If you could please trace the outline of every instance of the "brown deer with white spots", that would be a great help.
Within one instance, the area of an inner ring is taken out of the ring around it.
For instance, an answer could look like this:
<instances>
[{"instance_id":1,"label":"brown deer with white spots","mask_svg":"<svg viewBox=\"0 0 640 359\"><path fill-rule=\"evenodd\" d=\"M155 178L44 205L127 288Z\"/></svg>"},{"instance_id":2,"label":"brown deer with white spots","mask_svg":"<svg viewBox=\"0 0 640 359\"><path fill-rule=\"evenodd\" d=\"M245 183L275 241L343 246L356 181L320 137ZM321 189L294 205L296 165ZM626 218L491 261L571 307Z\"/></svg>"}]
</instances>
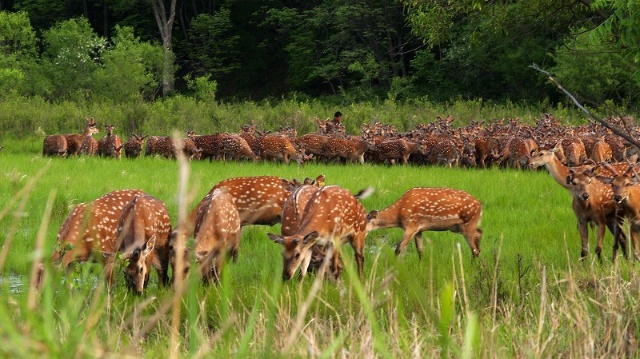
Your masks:
<instances>
[{"instance_id":1,"label":"brown deer with white spots","mask_svg":"<svg viewBox=\"0 0 640 359\"><path fill-rule=\"evenodd\" d=\"M106 194L89 203L82 203L76 206L61 226L57 236L57 242L52 257L52 263L61 263L63 268L68 268L70 263L86 261L92 258L97 261L102 261L105 256L113 255L117 250L116 243L118 223L124 207L135 195L145 195L142 190L117 190Z\"/></svg>"},{"instance_id":2,"label":"brown deer with white spots","mask_svg":"<svg viewBox=\"0 0 640 359\"><path fill-rule=\"evenodd\" d=\"M172 238L182 234L185 238L193 235L196 218L202 207L207 205L211 193L218 189L224 189L233 199L238 210L242 226L247 225L272 225L280 222L282 214L283 205L289 196L296 188L296 184L283 178L272 176L257 176L255 177L240 177L223 180L214 186L192 211L184 223L178 225L174 231Z\"/></svg>"},{"instance_id":3,"label":"brown deer with white spots","mask_svg":"<svg viewBox=\"0 0 640 359\"><path fill-rule=\"evenodd\" d=\"M142 155L142 151L144 143L144 139L148 136L146 135L142 135L132 134L132 136L125 142L123 146L125 151L125 156L128 158L138 158Z\"/></svg>"},{"instance_id":4,"label":"brown deer with white spots","mask_svg":"<svg viewBox=\"0 0 640 359\"><path fill-rule=\"evenodd\" d=\"M233 134L229 134L223 137L220 141L220 148L219 153L224 162L228 156L232 157L236 160L239 160L243 158L248 159L255 161L261 159L252 150L246 140L238 135Z\"/></svg>"},{"instance_id":5,"label":"brown deer with white spots","mask_svg":"<svg viewBox=\"0 0 640 359\"><path fill-rule=\"evenodd\" d=\"M64 135L49 135L44 138L43 144L43 156L59 156L63 157L67 155L67 143L66 139Z\"/></svg>"},{"instance_id":6,"label":"brown deer with white spots","mask_svg":"<svg viewBox=\"0 0 640 359\"><path fill-rule=\"evenodd\" d=\"M241 234L241 222L239 212L234 202L234 198L223 187L208 194L197 209L194 226L194 244L195 263L199 265L201 275L204 283L218 283L223 265L226 259L232 258L235 262L239 246ZM189 269L189 261L185 260L185 271ZM171 255L173 261L175 261L175 252L172 248ZM173 243L169 247L174 248ZM184 252L187 258L188 253ZM176 237L172 237L173 242Z\"/></svg>"},{"instance_id":7,"label":"brown deer with white spots","mask_svg":"<svg viewBox=\"0 0 640 359\"><path fill-rule=\"evenodd\" d=\"M623 172L619 171L607 164L612 175L596 175L598 179L611 186L613 193L613 198L619 211L619 215L628 219L630 226L630 235L633 246L634 260L640 260L640 184L638 181L636 170L633 165L629 165L627 169ZM626 250L625 242L620 242L623 247L623 253L626 254Z\"/></svg>"},{"instance_id":8,"label":"brown deer with white spots","mask_svg":"<svg viewBox=\"0 0 640 359\"><path fill-rule=\"evenodd\" d=\"M588 238L588 228L589 224L595 225L597 229L597 243L595 251L599 259L602 260L601 254L605 231L607 227L614 237L613 254L613 259L615 259L618 248L622 247L623 253L626 258L627 254L626 245L626 237L621 229L622 225L614 198L614 193L611 186L591 176L591 168L581 171L570 168L566 180L572 195L572 207L578 222L578 229L582 243L581 250L581 259L587 256L589 247Z\"/></svg>"},{"instance_id":9,"label":"brown deer with white spots","mask_svg":"<svg viewBox=\"0 0 640 359\"><path fill-rule=\"evenodd\" d=\"M409 242L414 239L420 260L423 252L422 231L449 231L462 234L471 250L473 257L477 257L480 253L480 243L483 231L479 226L482 215L482 206L481 202L465 191L448 188L435 188L417 187L409 190L390 206L380 211L371 211L368 215L367 231L383 228L399 227L404 230L403 238L396 248L395 254L399 255Z\"/></svg>"},{"instance_id":10,"label":"brown deer with white spots","mask_svg":"<svg viewBox=\"0 0 640 359\"><path fill-rule=\"evenodd\" d=\"M324 135L314 134L304 134L294 140L299 147L305 149L305 154L311 154L315 156L322 156L324 147L328 141L330 137Z\"/></svg>"},{"instance_id":11,"label":"brown deer with white spots","mask_svg":"<svg viewBox=\"0 0 640 359\"><path fill-rule=\"evenodd\" d=\"M365 152L371 147L365 139L354 136L348 138L336 137L329 137L329 138L323 147L322 155L328 159L337 159L335 158L343 159L347 164L358 161L362 164L365 164L364 156Z\"/></svg>"},{"instance_id":12,"label":"brown deer with white spots","mask_svg":"<svg viewBox=\"0 0 640 359\"><path fill-rule=\"evenodd\" d=\"M253 149L254 153L259 156L263 160L279 160L284 162L288 165L292 159L296 161L298 165L302 165L304 160L304 153L299 152L294 146L289 138L281 135L266 135L257 140Z\"/></svg>"},{"instance_id":13,"label":"brown deer with white spots","mask_svg":"<svg viewBox=\"0 0 640 359\"><path fill-rule=\"evenodd\" d=\"M622 230L623 220L615 212L615 204L612 190L597 179L593 185L591 180L585 176L591 172L592 166L569 167L564 165L556 155L559 150L557 147L551 150L542 150L535 152L529 160L529 166L534 169L540 166L545 166L556 182L569 191L572 196L572 208L578 221L578 228L581 239L581 258L585 258L588 253L588 223L595 223L598 227L598 245L596 249L597 255L601 258L602 239L604 235L605 224L614 236L614 258L619 246L622 245L626 257L626 236ZM607 166L617 171L622 164L617 163ZM602 175L611 175L610 170L604 166Z\"/></svg>"},{"instance_id":14,"label":"brown deer with white spots","mask_svg":"<svg viewBox=\"0 0 640 359\"><path fill-rule=\"evenodd\" d=\"M330 247L329 252L337 251L330 256L333 262L331 268L339 268L339 249L342 244L348 242L353 247L359 275L363 277L364 248L367 223L367 215L363 206L351 192L339 186L324 186L312 194L304 211L300 224L295 233L286 236L268 233L270 239L283 246L283 280L289 280L300 267L300 279L304 278L312 258L312 249L315 245ZM362 199L369 193L362 193L357 196Z\"/></svg>"},{"instance_id":15,"label":"brown deer with white spots","mask_svg":"<svg viewBox=\"0 0 640 359\"><path fill-rule=\"evenodd\" d=\"M139 295L147 286L152 265L156 268L160 285L168 285L169 247L169 238L171 231L171 222L166 205L161 200L149 195L140 194L134 196L123 208L117 225L116 240L115 248L123 254L119 258L126 261L124 272L127 286ZM110 285L113 281L112 275L115 253L106 260L105 270L107 279Z\"/></svg>"},{"instance_id":16,"label":"brown deer with white spots","mask_svg":"<svg viewBox=\"0 0 640 359\"><path fill-rule=\"evenodd\" d=\"M398 139L387 140L376 144L373 150L377 155L377 158L381 161L389 160L394 165L396 161L402 161L402 163L406 165L410 156L421 149L417 143L402 138Z\"/></svg>"},{"instance_id":17,"label":"brown deer with white spots","mask_svg":"<svg viewBox=\"0 0 640 359\"><path fill-rule=\"evenodd\" d=\"M89 118L86 123L84 132L81 134L70 134L62 135L65 137L67 145L67 156L75 155L79 154L82 147L82 144L85 138L97 133L99 133L99 129L97 127L94 118Z\"/></svg>"},{"instance_id":18,"label":"brown deer with white spots","mask_svg":"<svg viewBox=\"0 0 640 359\"><path fill-rule=\"evenodd\" d=\"M117 134L116 136L113 132L116 126L112 125L105 125L106 136L100 139L98 143L98 152L101 157L113 157L121 160L121 156L123 145L122 140Z\"/></svg>"}]
</instances>

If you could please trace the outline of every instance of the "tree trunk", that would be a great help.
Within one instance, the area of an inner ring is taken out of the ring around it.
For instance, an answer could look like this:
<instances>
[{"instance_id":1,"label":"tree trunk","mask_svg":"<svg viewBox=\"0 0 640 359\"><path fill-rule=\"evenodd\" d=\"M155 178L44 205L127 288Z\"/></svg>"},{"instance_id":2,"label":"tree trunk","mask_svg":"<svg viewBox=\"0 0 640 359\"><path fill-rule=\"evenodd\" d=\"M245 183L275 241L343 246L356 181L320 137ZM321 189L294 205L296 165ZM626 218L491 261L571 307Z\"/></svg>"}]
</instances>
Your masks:
<instances>
[{"instance_id":1,"label":"tree trunk","mask_svg":"<svg viewBox=\"0 0 640 359\"><path fill-rule=\"evenodd\" d=\"M163 97L168 95L174 90L174 55L172 51L172 33L176 11L176 4L177 0L170 0L169 9L168 14L163 0L151 0L154 16L162 39L164 56L164 60L162 78L162 87Z\"/></svg>"}]
</instances>

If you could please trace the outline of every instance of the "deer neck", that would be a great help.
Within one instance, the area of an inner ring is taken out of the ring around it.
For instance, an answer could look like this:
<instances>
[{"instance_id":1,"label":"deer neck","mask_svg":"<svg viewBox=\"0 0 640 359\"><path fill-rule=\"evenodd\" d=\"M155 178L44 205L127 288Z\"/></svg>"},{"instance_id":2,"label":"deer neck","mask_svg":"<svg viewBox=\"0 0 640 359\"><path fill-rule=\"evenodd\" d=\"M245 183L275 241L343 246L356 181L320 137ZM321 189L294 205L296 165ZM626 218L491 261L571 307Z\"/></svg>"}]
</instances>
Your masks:
<instances>
[{"instance_id":1,"label":"deer neck","mask_svg":"<svg viewBox=\"0 0 640 359\"><path fill-rule=\"evenodd\" d=\"M568 167L561 163L554 153L551 160L545 164L545 166L556 182L566 189L570 189L569 185L566 183L566 179L569 174L569 167Z\"/></svg>"}]
</instances>

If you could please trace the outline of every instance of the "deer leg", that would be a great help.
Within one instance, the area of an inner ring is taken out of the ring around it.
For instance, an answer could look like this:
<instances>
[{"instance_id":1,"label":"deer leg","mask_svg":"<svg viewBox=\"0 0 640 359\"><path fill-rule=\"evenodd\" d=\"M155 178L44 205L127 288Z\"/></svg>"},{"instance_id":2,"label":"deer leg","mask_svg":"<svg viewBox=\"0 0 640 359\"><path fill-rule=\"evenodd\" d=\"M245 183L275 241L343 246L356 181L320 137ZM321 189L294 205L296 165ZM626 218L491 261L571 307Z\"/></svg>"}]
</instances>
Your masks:
<instances>
[{"instance_id":1,"label":"deer leg","mask_svg":"<svg viewBox=\"0 0 640 359\"><path fill-rule=\"evenodd\" d=\"M599 223L598 225L597 223L597 232L598 230L597 237L597 243L595 251L597 255L600 262L602 262L602 249L605 231L605 226L603 223Z\"/></svg>"},{"instance_id":2,"label":"deer leg","mask_svg":"<svg viewBox=\"0 0 640 359\"><path fill-rule=\"evenodd\" d=\"M587 257L589 248L588 239L588 229L586 221L580 220L578 220L578 229L581 239L581 259L583 259Z\"/></svg>"},{"instance_id":3,"label":"deer leg","mask_svg":"<svg viewBox=\"0 0 640 359\"><path fill-rule=\"evenodd\" d=\"M415 230L405 229L404 233L403 238L399 244L397 245L395 253L397 255L399 255L406 246L411 240L418 232L419 231Z\"/></svg>"},{"instance_id":4,"label":"deer leg","mask_svg":"<svg viewBox=\"0 0 640 359\"><path fill-rule=\"evenodd\" d=\"M618 249L621 248L625 258L628 258L626 236L624 232L622 227L623 223L623 218L619 217L617 216L610 216L607 219L607 227L614 237L613 251L612 260L616 259Z\"/></svg>"},{"instance_id":5,"label":"deer leg","mask_svg":"<svg viewBox=\"0 0 640 359\"><path fill-rule=\"evenodd\" d=\"M423 254L423 247L422 236L422 232L418 232L415 236L415 244L419 257L420 260L422 260Z\"/></svg>"},{"instance_id":6,"label":"deer leg","mask_svg":"<svg viewBox=\"0 0 640 359\"><path fill-rule=\"evenodd\" d=\"M635 260L640 260L639 250L640 250L639 246L640 244L640 224L635 223L631 223L630 228L630 233L632 241L634 257Z\"/></svg>"},{"instance_id":7,"label":"deer leg","mask_svg":"<svg viewBox=\"0 0 640 359\"><path fill-rule=\"evenodd\" d=\"M354 249L354 253L358 269L358 273L361 280L363 277L364 250L365 236L366 234L363 232L356 235L354 235L350 242L353 249ZM339 255L339 251L338 249L334 255Z\"/></svg>"}]
</instances>

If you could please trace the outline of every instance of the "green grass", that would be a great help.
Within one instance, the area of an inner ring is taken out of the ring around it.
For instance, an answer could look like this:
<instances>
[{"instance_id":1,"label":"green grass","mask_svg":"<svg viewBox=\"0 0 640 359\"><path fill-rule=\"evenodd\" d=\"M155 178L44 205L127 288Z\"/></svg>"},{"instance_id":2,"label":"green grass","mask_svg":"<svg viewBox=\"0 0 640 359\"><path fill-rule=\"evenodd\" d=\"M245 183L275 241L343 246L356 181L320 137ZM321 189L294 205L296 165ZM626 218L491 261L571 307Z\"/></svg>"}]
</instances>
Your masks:
<instances>
[{"instance_id":1,"label":"green grass","mask_svg":"<svg viewBox=\"0 0 640 359\"><path fill-rule=\"evenodd\" d=\"M269 241L265 232L278 232L280 227L250 226L243 229L238 263L225 265L220 286L204 287L195 278L189 281L186 292L178 298L179 313L170 304L177 296L172 289L158 287L155 272L145 294L137 298L126 291L120 273L111 293L104 288L99 265L84 264L67 274L51 271L43 291L32 295L27 288L38 231L43 221L47 224L44 256L50 255L59 226L75 204L91 200L114 189L140 188L166 202L175 224L177 214L178 162L156 158L117 161L98 158L46 159L38 154L41 144L15 142L8 147L21 150L0 152L0 228L4 228L3 247L7 254L3 269L4 279L16 274L25 284L20 292L12 289L6 280L0 288L0 334L8 344L0 349L4 356L80 356L127 355L144 357L246 356L460 357L478 356L575 357L620 356L636 347L637 327L635 321L639 283L634 266L628 261L611 262L612 235L607 232L601 265L591 252L586 262L579 262L579 238L568 192L555 183L547 171L475 170L436 167L308 164L302 168L271 163L240 163L194 162L189 165L190 209L217 181L236 176L271 175L301 179L325 173L328 184L338 184L355 192L371 185L376 192L362 202L367 210L385 208L410 188L418 186L444 186L466 190L483 203L481 256L474 261L463 236L446 232L425 232L425 256L421 262L412 243L399 258L394 255L395 246L403 235L400 229L377 230L368 235L365 253L365 279L356 279L351 248L344 248L347 271L338 283L308 280L282 283L280 246ZM54 193L50 217L45 216L47 198ZM42 170L42 176L28 189L29 183Z\"/></svg>"}]
</instances>

